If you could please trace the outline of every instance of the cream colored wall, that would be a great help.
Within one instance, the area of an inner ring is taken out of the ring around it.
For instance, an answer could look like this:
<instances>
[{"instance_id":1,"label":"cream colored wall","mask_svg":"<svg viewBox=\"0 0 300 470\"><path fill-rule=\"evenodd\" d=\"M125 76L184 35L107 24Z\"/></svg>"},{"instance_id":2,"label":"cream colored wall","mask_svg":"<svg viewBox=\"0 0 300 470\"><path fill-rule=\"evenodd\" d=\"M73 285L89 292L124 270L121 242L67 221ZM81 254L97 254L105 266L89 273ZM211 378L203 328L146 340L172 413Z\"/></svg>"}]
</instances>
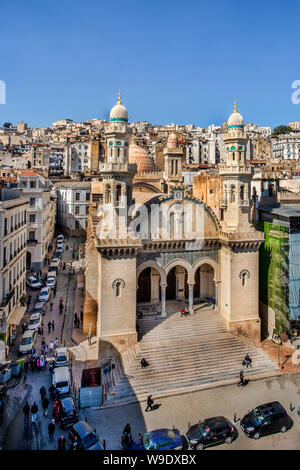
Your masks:
<instances>
[{"instance_id":1,"label":"cream colored wall","mask_svg":"<svg viewBox=\"0 0 300 470\"><path fill-rule=\"evenodd\" d=\"M106 259L99 256L99 270L100 274L99 285L99 298L98 303L99 307L98 324L98 335L102 338L111 335L118 335L136 333L136 258L112 259ZM112 287L113 281L119 278L125 280L125 287L121 289L121 296L116 298L116 291Z\"/></svg>"}]
</instances>

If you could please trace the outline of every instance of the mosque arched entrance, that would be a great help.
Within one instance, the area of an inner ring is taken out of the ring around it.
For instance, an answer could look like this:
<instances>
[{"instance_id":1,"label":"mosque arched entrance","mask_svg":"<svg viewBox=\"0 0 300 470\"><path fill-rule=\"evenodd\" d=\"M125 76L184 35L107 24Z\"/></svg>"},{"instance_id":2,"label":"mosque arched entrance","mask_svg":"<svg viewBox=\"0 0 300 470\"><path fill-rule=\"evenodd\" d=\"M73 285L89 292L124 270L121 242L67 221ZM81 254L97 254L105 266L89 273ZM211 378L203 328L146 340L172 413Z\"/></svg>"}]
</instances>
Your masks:
<instances>
[{"instance_id":1,"label":"mosque arched entrance","mask_svg":"<svg viewBox=\"0 0 300 470\"><path fill-rule=\"evenodd\" d=\"M188 275L186 269L180 265L175 265L169 272L167 276L166 299L167 300L185 299L189 297L189 292L187 280Z\"/></svg>"},{"instance_id":2,"label":"mosque arched entrance","mask_svg":"<svg viewBox=\"0 0 300 470\"><path fill-rule=\"evenodd\" d=\"M159 302L160 298L160 273L153 267L147 267L141 271L138 277L137 299L137 303L154 302L152 303Z\"/></svg>"},{"instance_id":3,"label":"mosque arched entrance","mask_svg":"<svg viewBox=\"0 0 300 470\"><path fill-rule=\"evenodd\" d=\"M215 290L215 275L213 267L206 263L203 264L196 270L195 275L194 294L194 298L203 299L211 298L215 299L216 295Z\"/></svg>"}]
</instances>

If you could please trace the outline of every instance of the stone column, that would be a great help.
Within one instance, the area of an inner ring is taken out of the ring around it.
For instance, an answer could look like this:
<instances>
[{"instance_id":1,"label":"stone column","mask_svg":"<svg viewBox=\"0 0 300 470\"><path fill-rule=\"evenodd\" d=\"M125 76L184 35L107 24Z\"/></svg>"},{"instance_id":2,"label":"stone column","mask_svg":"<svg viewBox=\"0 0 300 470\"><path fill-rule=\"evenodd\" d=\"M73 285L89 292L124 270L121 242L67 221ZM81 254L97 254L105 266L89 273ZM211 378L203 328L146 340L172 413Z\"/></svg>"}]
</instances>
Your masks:
<instances>
[{"instance_id":1,"label":"stone column","mask_svg":"<svg viewBox=\"0 0 300 470\"><path fill-rule=\"evenodd\" d=\"M151 297L150 301L153 303L158 302L159 300L159 287L160 275L155 269L151 268L151 272L150 276L151 282Z\"/></svg>"},{"instance_id":2,"label":"stone column","mask_svg":"<svg viewBox=\"0 0 300 470\"><path fill-rule=\"evenodd\" d=\"M193 305L193 292L194 284L189 284L189 311L192 316L194 314Z\"/></svg>"},{"instance_id":3,"label":"stone column","mask_svg":"<svg viewBox=\"0 0 300 470\"><path fill-rule=\"evenodd\" d=\"M165 318L167 316L166 311L166 290L167 284L161 284L161 317Z\"/></svg>"}]
</instances>

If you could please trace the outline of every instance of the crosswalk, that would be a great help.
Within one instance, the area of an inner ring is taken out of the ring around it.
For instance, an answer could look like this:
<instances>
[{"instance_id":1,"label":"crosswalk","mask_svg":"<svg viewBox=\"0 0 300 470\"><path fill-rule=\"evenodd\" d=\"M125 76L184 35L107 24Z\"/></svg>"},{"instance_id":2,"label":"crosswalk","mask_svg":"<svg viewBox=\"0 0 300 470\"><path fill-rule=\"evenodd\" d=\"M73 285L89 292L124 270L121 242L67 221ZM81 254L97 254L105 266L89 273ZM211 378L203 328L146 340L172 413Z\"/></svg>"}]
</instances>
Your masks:
<instances>
[{"instance_id":1,"label":"crosswalk","mask_svg":"<svg viewBox=\"0 0 300 470\"><path fill-rule=\"evenodd\" d=\"M242 361L246 354L251 355L253 367L244 370L245 377L261 376L276 372L277 367L263 351L252 343L243 341L229 333L220 314L210 308L198 311L194 316L182 317L179 312L168 315L166 319L157 318L154 313L145 314L139 321L139 347L135 358L128 369L127 374L122 376L107 398L105 406L144 400L150 393L155 397L172 395L184 391L190 391L222 384L232 383L238 380L240 372L243 368ZM150 363L148 367L142 369L140 363L143 357Z\"/></svg>"}]
</instances>

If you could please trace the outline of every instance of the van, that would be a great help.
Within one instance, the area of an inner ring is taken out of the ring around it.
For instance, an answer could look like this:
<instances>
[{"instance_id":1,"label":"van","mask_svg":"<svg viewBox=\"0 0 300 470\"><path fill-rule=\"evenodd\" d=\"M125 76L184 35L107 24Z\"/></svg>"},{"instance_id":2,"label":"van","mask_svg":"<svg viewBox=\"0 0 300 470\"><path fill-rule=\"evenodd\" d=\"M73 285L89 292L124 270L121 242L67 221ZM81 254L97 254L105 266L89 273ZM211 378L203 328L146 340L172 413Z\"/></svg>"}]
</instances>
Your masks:
<instances>
[{"instance_id":1,"label":"van","mask_svg":"<svg viewBox=\"0 0 300 470\"><path fill-rule=\"evenodd\" d=\"M49 271L53 271L57 272L59 265L59 261L54 261L56 262L51 262L50 266L49 267Z\"/></svg>"},{"instance_id":2,"label":"van","mask_svg":"<svg viewBox=\"0 0 300 470\"><path fill-rule=\"evenodd\" d=\"M70 375L68 367L64 366L65 367L55 367L53 371L52 378L52 383L53 385L58 391L59 396L68 395L70 392Z\"/></svg>"},{"instance_id":3,"label":"van","mask_svg":"<svg viewBox=\"0 0 300 470\"><path fill-rule=\"evenodd\" d=\"M33 346L35 342L36 338L36 331L34 330L26 330L23 335L19 346L19 355L27 354L30 353Z\"/></svg>"}]
</instances>

